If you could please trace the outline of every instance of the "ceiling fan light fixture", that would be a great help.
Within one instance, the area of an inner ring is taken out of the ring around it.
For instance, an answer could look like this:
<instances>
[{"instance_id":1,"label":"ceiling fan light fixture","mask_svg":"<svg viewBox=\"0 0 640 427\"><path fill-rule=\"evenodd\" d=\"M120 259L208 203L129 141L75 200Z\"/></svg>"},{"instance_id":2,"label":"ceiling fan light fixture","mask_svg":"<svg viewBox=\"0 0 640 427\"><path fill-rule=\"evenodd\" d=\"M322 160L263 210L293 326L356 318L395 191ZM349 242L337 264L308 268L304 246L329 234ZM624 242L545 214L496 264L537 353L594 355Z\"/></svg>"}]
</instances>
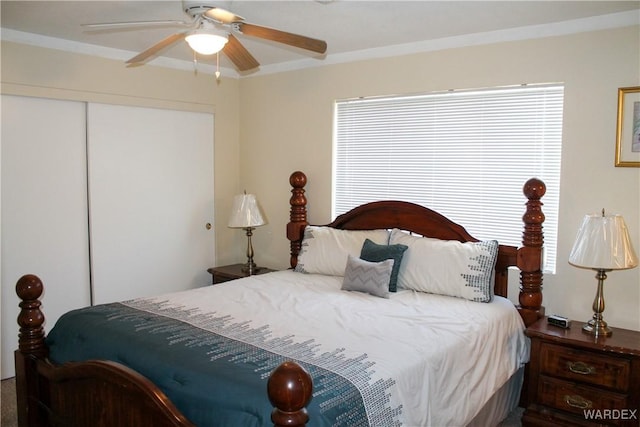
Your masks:
<instances>
[{"instance_id":1,"label":"ceiling fan light fixture","mask_svg":"<svg viewBox=\"0 0 640 427\"><path fill-rule=\"evenodd\" d=\"M212 55L222 50L228 41L228 38L224 35L219 34L206 29L197 29L188 34L185 39L191 48L198 53L202 55Z\"/></svg>"}]
</instances>

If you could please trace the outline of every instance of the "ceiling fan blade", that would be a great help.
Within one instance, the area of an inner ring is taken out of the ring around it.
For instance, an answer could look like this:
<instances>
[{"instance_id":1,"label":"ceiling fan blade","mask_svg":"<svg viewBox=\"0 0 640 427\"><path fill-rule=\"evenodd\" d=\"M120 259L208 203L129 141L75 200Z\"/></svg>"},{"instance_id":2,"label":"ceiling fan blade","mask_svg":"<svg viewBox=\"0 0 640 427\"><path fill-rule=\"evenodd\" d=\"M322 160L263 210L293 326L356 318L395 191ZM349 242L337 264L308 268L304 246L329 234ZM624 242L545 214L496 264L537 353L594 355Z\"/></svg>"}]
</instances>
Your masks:
<instances>
[{"instance_id":1,"label":"ceiling fan blade","mask_svg":"<svg viewBox=\"0 0 640 427\"><path fill-rule=\"evenodd\" d=\"M204 13L205 16L216 21L226 24L231 24L231 23L244 21L244 18L231 12L224 9L215 7L208 10Z\"/></svg>"},{"instance_id":2,"label":"ceiling fan blade","mask_svg":"<svg viewBox=\"0 0 640 427\"><path fill-rule=\"evenodd\" d=\"M324 41L307 37L274 29L270 28L242 22L235 24L240 32L245 35L261 38L316 52L321 54L326 52L327 46L326 42Z\"/></svg>"},{"instance_id":3,"label":"ceiling fan blade","mask_svg":"<svg viewBox=\"0 0 640 427\"><path fill-rule=\"evenodd\" d=\"M227 43L223 49L223 53L231 60L239 71L245 71L257 68L260 64L240 42L236 37L229 33Z\"/></svg>"},{"instance_id":4,"label":"ceiling fan blade","mask_svg":"<svg viewBox=\"0 0 640 427\"><path fill-rule=\"evenodd\" d=\"M98 23L81 24L81 26L90 30L93 29L124 28L148 27L167 26L189 26L193 24L184 21L174 20L158 20L156 21L142 21L120 22Z\"/></svg>"},{"instance_id":5,"label":"ceiling fan blade","mask_svg":"<svg viewBox=\"0 0 640 427\"><path fill-rule=\"evenodd\" d=\"M187 33L185 32L180 32L169 36L147 49L134 57L125 62L131 66L140 65L146 62L159 54L159 53L168 48L172 45L184 39Z\"/></svg>"}]
</instances>

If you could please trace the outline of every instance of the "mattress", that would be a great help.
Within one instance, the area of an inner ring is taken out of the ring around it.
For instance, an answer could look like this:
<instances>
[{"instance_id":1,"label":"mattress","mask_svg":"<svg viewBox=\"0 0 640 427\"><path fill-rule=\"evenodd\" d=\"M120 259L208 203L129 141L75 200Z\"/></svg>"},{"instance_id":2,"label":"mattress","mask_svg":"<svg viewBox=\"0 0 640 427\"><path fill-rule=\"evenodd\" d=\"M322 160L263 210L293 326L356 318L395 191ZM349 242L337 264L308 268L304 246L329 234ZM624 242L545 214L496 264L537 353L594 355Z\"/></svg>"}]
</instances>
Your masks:
<instances>
[{"instance_id":1,"label":"mattress","mask_svg":"<svg viewBox=\"0 0 640 427\"><path fill-rule=\"evenodd\" d=\"M57 363L98 358L118 361L135 369L155 382L190 420L198 425L237 426L271 426L270 405L266 396L266 381L271 370L285 360L297 360L315 379L308 426L419 426L468 425L487 402L528 359L529 349L522 320L510 301L496 295L489 304L401 289L387 300L362 293L341 290L342 277L300 273L288 270L246 278L193 290L76 310L63 316L49 334L50 358Z\"/></svg>"}]
</instances>

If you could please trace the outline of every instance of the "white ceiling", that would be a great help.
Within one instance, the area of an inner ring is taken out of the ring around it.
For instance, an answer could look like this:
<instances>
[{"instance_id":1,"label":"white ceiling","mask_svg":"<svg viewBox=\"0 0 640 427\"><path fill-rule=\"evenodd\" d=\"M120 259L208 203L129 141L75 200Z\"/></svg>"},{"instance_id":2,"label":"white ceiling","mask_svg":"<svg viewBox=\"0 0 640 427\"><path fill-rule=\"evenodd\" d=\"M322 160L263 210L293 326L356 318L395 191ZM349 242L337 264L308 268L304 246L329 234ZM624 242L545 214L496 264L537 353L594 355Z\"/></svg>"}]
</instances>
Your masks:
<instances>
[{"instance_id":1,"label":"white ceiling","mask_svg":"<svg viewBox=\"0 0 640 427\"><path fill-rule=\"evenodd\" d=\"M241 42L261 64L259 72L276 71L370 57L405 53L486 42L535 37L628 25L640 22L640 1L367 1L345 0L251 1L238 0L214 2L218 5L244 17L247 22L324 40L328 43L327 53L320 57L306 51L271 42L239 35ZM176 27L149 28L133 30L86 31L80 24L148 20L189 20L179 0L163 1L11 1L1 0L2 39L92 54L125 60L146 49L170 34L184 30ZM192 67L193 55L185 42L180 42L150 64L184 67ZM221 55L220 64L226 72L235 73L230 62ZM215 58L200 58L200 64L215 64Z\"/></svg>"}]
</instances>

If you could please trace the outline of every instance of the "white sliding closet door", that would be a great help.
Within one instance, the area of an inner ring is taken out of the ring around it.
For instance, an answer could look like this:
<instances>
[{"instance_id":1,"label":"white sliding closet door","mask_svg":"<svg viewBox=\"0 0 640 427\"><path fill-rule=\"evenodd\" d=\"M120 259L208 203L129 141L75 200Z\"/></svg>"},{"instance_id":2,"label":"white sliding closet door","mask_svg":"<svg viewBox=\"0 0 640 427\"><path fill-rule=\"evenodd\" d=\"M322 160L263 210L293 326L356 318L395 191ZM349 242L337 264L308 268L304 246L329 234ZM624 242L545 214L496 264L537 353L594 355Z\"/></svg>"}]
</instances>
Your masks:
<instances>
[{"instance_id":1,"label":"white sliding closet door","mask_svg":"<svg viewBox=\"0 0 640 427\"><path fill-rule=\"evenodd\" d=\"M45 325L47 332L62 313L90 304L89 286L88 225L87 203L85 103L15 96L1 95L2 124L1 137L1 187L1 233L2 379L15 375L13 353L17 348L18 327L16 321L19 310L15 287L16 281L26 273L37 274L46 286L42 306L47 320Z\"/></svg>"},{"instance_id":2,"label":"white sliding closet door","mask_svg":"<svg viewBox=\"0 0 640 427\"><path fill-rule=\"evenodd\" d=\"M205 225L213 223L213 114L89 103L88 108L88 159L92 280L94 303L97 304L207 285L211 281L206 269L214 263L214 233Z\"/></svg>"}]
</instances>

